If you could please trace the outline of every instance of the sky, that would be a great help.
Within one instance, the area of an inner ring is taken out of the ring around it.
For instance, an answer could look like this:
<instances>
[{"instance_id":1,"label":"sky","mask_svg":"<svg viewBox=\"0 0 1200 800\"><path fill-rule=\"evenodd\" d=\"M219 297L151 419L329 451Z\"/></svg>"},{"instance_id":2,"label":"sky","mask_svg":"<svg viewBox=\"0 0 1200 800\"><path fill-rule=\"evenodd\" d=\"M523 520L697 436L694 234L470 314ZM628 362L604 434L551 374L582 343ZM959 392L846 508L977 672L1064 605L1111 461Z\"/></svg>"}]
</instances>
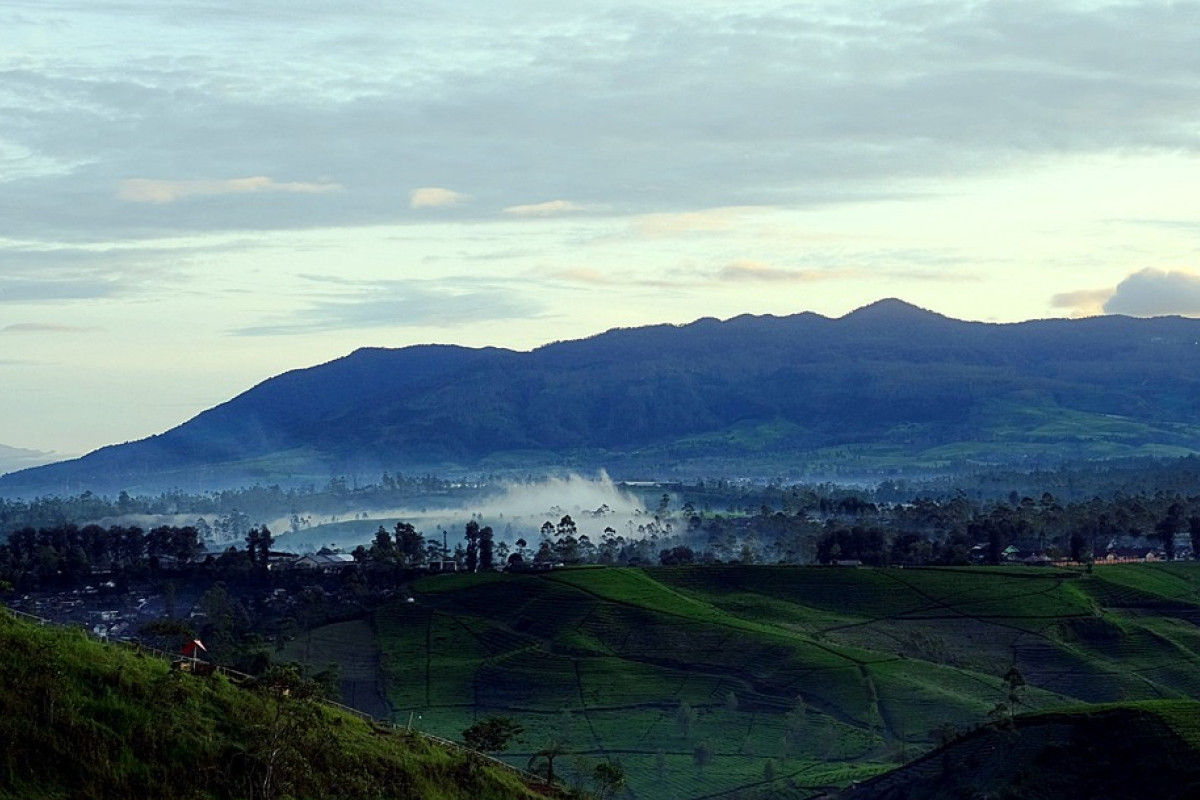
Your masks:
<instances>
[{"instance_id":1,"label":"sky","mask_svg":"<svg viewBox=\"0 0 1200 800\"><path fill-rule=\"evenodd\" d=\"M0 15L0 460L65 457L164 431L274 375L338 358L360 347L398 347L431 342L524 349L615 328L745 314L844 313L888 296L956 318L997 322L1110 313L1200 315L1200 3L990 0L552 2L428 2L275 0L6 0Z\"/></svg>"}]
</instances>

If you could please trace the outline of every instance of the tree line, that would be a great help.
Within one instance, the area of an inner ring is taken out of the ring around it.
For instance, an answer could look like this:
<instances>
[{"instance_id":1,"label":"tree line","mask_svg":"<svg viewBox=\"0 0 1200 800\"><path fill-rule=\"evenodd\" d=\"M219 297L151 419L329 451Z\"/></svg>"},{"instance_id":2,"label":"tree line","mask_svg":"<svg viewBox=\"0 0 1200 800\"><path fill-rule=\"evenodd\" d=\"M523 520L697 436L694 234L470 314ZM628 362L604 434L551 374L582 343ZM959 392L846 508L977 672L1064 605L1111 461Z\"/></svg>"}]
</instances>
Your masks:
<instances>
[{"instance_id":1,"label":"tree line","mask_svg":"<svg viewBox=\"0 0 1200 800\"><path fill-rule=\"evenodd\" d=\"M148 530L133 526L115 525L111 526L66 524L39 528L25 527L11 533L6 543L0 544L0 579L19 589L70 587L103 576L125 579L202 570L222 575L245 573L254 570L266 572L274 537L266 526L254 526L245 534L245 548L230 546L221 553L208 553L197 526L157 526Z\"/></svg>"}]
</instances>

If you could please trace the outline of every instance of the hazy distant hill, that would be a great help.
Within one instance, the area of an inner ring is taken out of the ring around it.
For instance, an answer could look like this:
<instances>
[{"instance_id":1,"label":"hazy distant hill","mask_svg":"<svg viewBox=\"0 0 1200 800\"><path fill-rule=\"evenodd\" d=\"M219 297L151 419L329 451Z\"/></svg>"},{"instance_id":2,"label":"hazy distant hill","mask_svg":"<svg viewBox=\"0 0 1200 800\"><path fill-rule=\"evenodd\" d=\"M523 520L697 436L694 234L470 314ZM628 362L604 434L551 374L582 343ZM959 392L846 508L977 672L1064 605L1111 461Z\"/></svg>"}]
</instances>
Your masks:
<instances>
[{"instance_id":1,"label":"hazy distant hill","mask_svg":"<svg viewBox=\"0 0 1200 800\"><path fill-rule=\"evenodd\" d=\"M0 443L0 474L50 463L55 460L54 454L46 452L8 446Z\"/></svg>"},{"instance_id":2,"label":"hazy distant hill","mask_svg":"<svg viewBox=\"0 0 1200 800\"><path fill-rule=\"evenodd\" d=\"M815 473L858 472L974 462L1046 464L1064 459L1146 454L1177 455L1200 450L1200 321L1190 319L1106 317L990 324L956 321L895 300L883 300L835 320L810 313L786 317L759 316L614 330L584 340L553 343L530 352L439 346L360 350L333 362L277 376L163 434L0 479L0 491L72 490L310 479L342 473L441 469L488 470L605 466L624 474L781 472L806 468Z\"/></svg>"}]
</instances>

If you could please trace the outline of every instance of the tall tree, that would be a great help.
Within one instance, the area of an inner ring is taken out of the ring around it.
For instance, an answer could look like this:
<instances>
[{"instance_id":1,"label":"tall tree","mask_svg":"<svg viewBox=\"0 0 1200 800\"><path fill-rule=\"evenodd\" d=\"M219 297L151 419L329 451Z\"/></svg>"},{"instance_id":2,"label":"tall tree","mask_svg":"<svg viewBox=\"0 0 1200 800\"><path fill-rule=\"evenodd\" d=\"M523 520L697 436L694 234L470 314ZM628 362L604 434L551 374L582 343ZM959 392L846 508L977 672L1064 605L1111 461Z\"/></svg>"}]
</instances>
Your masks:
<instances>
[{"instance_id":1,"label":"tall tree","mask_svg":"<svg viewBox=\"0 0 1200 800\"><path fill-rule=\"evenodd\" d=\"M1174 560L1175 554L1175 534L1183 528L1183 507L1178 503L1172 503L1168 509L1166 516L1156 524L1155 531L1163 546L1164 554L1168 560Z\"/></svg>"},{"instance_id":2,"label":"tall tree","mask_svg":"<svg viewBox=\"0 0 1200 800\"><path fill-rule=\"evenodd\" d=\"M368 551L372 562L378 565L391 565L397 562L399 554L391 536L385 528L380 526L377 531L372 544Z\"/></svg>"},{"instance_id":3,"label":"tall tree","mask_svg":"<svg viewBox=\"0 0 1200 800\"><path fill-rule=\"evenodd\" d=\"M417 531L412 524L401 521L396 524L394 533L397 548L401 559L406 566L417 566L425 561L425 540L423 534Z\"/></svg>"},{"instance_id":4,"label":"tall tree","mask_svg":"<svg viewBox=\"0 0 1200 800\"><path fill-rule=\"evenodd\" d=\"M575 522L569 514L563 516L557 526L556 530L557 536L561 538L570 537L575 537L577 533L577 527Z\"/></svg>"},{"instance_id":5,"label":"tall tree","mask_svg":"<svg viewBox=\"0 0 1200 800\"><path fill-rule=\"evenodd\" d=\"M494 568L495 562L494 531L490 526L484 526L479 531L479 569L482 571L489 571Z\"/></svg>"},{"instance_id":6,"label":"tall tree","mask_svg":"<svg viewBox=\"0 0 1200 800\"><path fill-rule=\"evenodd\" d=\"M467 541L466 552L465 556L466 568L467 572L476 572L479 564L479 550L480 528L478 522L474 520L470 520L465 527L465 537Z\"/></svg>"},{"instance_id":7,"label":"tall tree","mask_svg":"<svg viewBox=\"0 0 1200 800\"><path fill-rule=\"evenodd\" d=\"M270 549L274 542L274 538L266 525L253 527L246 535L247 553L253 566L264 573L268 568Z\"/></svg>"}]
</instances>

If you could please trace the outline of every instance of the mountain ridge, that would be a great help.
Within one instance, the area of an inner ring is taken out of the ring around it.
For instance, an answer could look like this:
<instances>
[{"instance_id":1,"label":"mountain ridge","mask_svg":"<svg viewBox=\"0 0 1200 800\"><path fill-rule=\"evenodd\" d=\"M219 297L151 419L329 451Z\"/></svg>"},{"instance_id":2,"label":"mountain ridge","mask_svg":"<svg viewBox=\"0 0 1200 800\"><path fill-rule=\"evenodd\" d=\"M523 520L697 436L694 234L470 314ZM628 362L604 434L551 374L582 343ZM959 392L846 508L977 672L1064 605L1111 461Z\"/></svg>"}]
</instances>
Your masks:
<instances>
[{"instance_id":1,"label":"mountain ridge","mask_svg":"<svg viewBox=\"0 0 1200 800\"><path fill-rule=\"evenodd\" d=\"M898 468L902 463L951 465L956 459L999 462L1197 452L1200 438L1200 321L1177 317L1141 319L1117 316L996 323L959 321L890 297L833 319L809 312L780 317L762 314L611 330L587 338L549 343L529 351L430 344L399 348L363 347L332 361L272 377L168 431L134 442L102 448L81 458L0 477L0 493L69 487L111 491L115 488L234 482L308 480L353 472L597 468L646 473L750 473L828 462L834 450L851 448L864 471ZM877 458L886 449L891 466Z\"/></svg>"}]
</instances>

